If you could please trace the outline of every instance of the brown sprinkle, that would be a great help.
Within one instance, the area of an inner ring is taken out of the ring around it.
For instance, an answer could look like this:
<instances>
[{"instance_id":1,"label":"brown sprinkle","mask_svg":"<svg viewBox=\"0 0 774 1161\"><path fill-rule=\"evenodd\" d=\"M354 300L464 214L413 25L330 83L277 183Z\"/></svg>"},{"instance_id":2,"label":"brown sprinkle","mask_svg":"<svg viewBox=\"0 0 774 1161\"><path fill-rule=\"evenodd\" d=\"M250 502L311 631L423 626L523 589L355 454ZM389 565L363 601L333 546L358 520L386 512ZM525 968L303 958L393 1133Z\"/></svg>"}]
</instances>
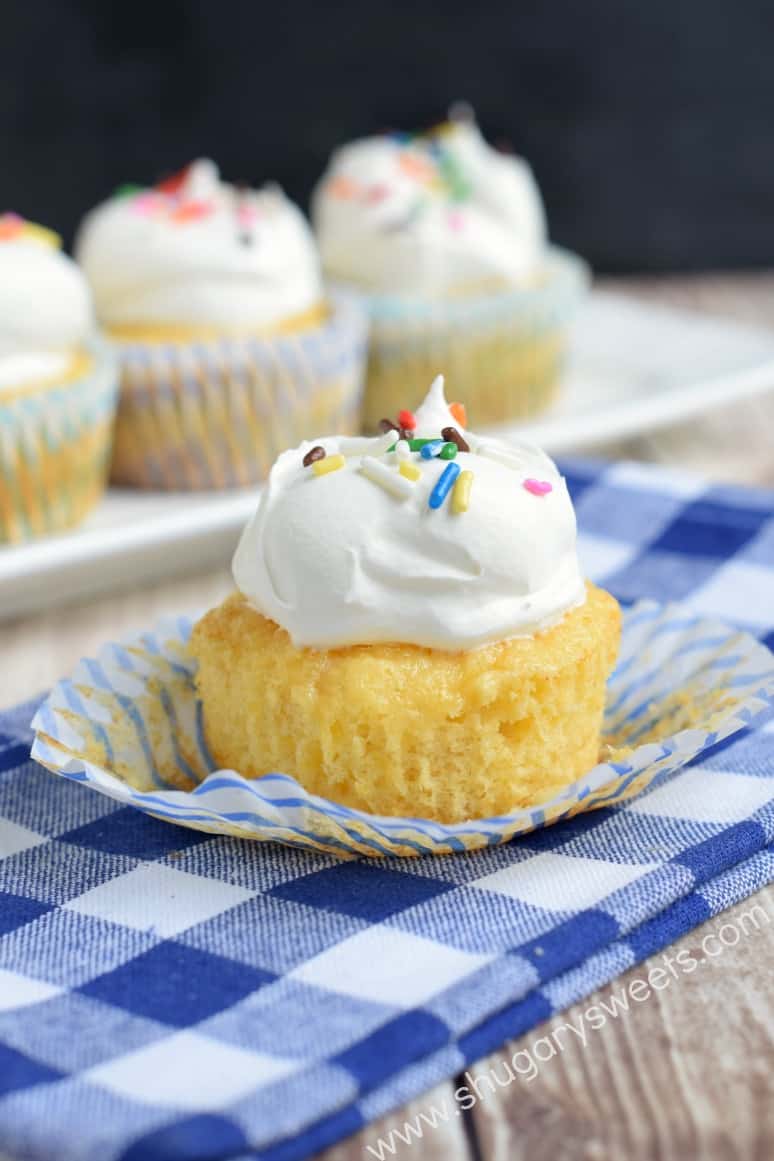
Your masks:
<instances>
[{"instance_id":1,"label":"brown sprinkle","mask_svg":"<svg viewBox=\"0 0 774 1161\"><path fill-rule=\"evenodd\" d=\"M449 426L442 429L441 435L444 441L454 443L460 452L469 452L470 449L468 444L456 428Z\"/></svg>"},{"instance_id":2,"label":"brown sprinkle","mask_svg":"<svg viewBox=\"0 0 774 1161\"><path fill-rule=\"evenodd\" d=\"M397 423L392 420L387 418L384 418L379 421L379 429L383 434L393 430L400 433L400 429Z\"/></svg>"},{"instance_id":3,"label":"brown sprinkle","mask_svg":"<svg viewBox=\"0 0 774 1161\"><path fill-rule=\"evenodd\" d=\"M315 446L307 452L303 459L303 466L307 467L315 462L323 459L326 457L326 453L323 447L319 446Z\"/></svg>"}]
</instances>

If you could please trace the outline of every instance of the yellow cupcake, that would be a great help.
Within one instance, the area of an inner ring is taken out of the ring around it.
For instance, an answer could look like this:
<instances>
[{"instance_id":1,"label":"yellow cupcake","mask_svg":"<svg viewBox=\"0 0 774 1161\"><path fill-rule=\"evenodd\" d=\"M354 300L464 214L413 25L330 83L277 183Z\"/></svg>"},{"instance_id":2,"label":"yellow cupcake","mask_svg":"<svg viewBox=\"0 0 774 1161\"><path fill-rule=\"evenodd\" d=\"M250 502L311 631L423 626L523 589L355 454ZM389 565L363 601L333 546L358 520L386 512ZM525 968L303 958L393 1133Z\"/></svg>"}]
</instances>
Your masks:
<instances>
[{"instance_id":1,"label":"yellow cupcake","mask_svg":"<svg viewBox=\"0 0 774 1161\"><path fill-rule=\"evenodd\" d=\"M11 214L0 216L0 485L0 542L17 542L68 528L81 520L97 502L104 489L108 467L118 379L112 357L93 337L94 321L87 283L73 262L59 251L59 239L50 231Z\"/></svg>"},{"instance_id":2,"label":"yellow cupcake","mask_svg":"<svg viewBox=\"0 0 774 1161\"><path fill-rule=\"evenodd\" d=\"M598 762L606 682L619 649L620 613L614 598L582 580L576 555L574 514L564 481L548 457L534 447L503 445L473 436L447 407L440 378L416 414L402 417L416 432L411 442L390 431L376 440L325 438L282 455L275 466L257 513L243 535L233 565L239 592L201 619L191 635L207 741L216 762L253 779L273 771L292 775L311 792L371 813L451 822L502 814L546 801Z\"/></svg>"},{"instance_id":3,"label":"yellow cupcake","mask_svg":"<svg viewBox=\"0 0 774 1161\"><path fill-rule=\"evenodd\" d=\"M366 319L356 304L324 297L314 242L301 213L278 189L244 190L222 183L212 162L199 161L154 188L123 190L86 216L76 242L76 253L94 289L98 316L121 362L121 388L112 476L117 483L149 488L214 489L247 485L264 477L280 449L325 427L337 433L356 430L365 356Z\"/></svg>"},{"instance_id":4,"label":"yellow cupcake","mask_svg":"<svg viewBox=\"0 0 774 1161\"><path fill-rule=\"evenodd\" d=\"M587 600L556 626L531 638L519 638L470 651L453 653L402 644L378 644L327 650L297 648L283 629L251 608L238 593L205 616L195 627L190 647L198 663L197 687L203 704L208 745L216 763L253 779L271 771L291 772L307 790L354 808L389 816L432 818L442 822L491 817L546 801L598 762L606 681L615 661L620 637L620 611L613 597L590 585Z\"/></svg>"},{"instance_id":5,"label":"yellow cupcake","mask_svg":"<svg viewBox=\"0 0 774 1161\"><path fill-rule=\"evenodd\" d=\"M313 214L324 267L332 282L359 290L368 308L371 326L364 413L364 429L372 431L399 406L417 406L425 384L443 368L451 398L464 397L482 426L529 417L547 408L557 390L567 344L568 325L588 284L588 270L581 258L547 245L544 208L531 169L523 160L488 147L468 112L426 134L389 134L354 142L336 150L314 194Z\"/></svg>"}]
</instances>

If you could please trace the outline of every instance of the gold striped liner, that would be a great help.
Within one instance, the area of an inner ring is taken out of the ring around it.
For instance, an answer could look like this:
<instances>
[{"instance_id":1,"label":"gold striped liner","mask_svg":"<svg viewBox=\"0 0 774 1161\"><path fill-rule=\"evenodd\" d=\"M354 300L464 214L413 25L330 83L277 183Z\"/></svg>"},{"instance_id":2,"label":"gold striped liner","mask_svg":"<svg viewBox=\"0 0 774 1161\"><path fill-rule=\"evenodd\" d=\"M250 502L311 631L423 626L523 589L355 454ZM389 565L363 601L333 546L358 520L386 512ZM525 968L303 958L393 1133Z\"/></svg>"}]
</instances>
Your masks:
<instances>
[{"instance_id":1,"label":"gold striped liner","mask_svg":"<svg viewBox=\"0 0 774 1161\"><path fill-rule=\"evenodd\" d=\"M273 336L229 336L182 342L114 342L121 366L121 393L117 419L111 479L116 483L147 488L197 490L245 486L263 479L280 451L321 434L351 433L358 429L365 366L367 325L365 311L351 296L335 296L329 314L321 324L307 330Z\"/></svg>"},{"instance_id":2,"label":"gold striped liner","mask_svg":"<svg viewBox=\"0 0 774 1161\"><path fill-rule=\"evenodd\" d=\"M371 297L368 302L371 319L369 357L362 416L366 430L375 430L381 417L395 415L399 409L417 407L438 372L445 375L447 399L462 399L476 428L531 417L546 409L555 398L566 354L569 324L588 285L588 270L579 258L561 251L551 250L543 283L533 288L423 304L406 299Z\"/></svg>"},{"instance_id":3,"label":"gold striped liner","mask_svg":"<svg viewBox=\"0 0 774 1161\"><path fill-rule=\"evenodd\" d=\"M97 342L89 346L90 357L83 375L67 383L28 390L9 399L0 398L0 543L17 543L64 530L80 522L97 503L105 487L109 463L117 390L117 370L114 358L104 345Z\"/></svg>"}]
</instances>

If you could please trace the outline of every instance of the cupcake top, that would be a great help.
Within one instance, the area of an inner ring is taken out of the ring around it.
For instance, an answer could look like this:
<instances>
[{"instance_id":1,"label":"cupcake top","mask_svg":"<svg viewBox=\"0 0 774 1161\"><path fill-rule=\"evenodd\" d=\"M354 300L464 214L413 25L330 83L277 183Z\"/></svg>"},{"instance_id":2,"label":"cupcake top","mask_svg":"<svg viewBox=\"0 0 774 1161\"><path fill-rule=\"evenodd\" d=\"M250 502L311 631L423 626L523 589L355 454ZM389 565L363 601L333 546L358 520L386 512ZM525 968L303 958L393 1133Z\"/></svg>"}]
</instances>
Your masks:
<instances>
[{"instance_id":1,"label":"cupcake top","mask_svg":"<svg viewBox=\"0 0 774 1161\"><path fill-rule=\"evenodd\" d=\"M125 186L85 217L76 240L76 254L93 288L98 318L106 327L215 327L229 332L272 328L318 307L323 299L318 258L312 234L302 212L274 185L255 191L220 182L218 168L209 160L198 160L173 177L152 188Z\"/></svg>"},{"instance_id":2,"label":"cupcake top","mask_svg":"<svg viewBox=\"0 0 774 1161\"><path fill-rule=\"evenodd\" d=\"M85 278L75 263L60 250L60 239L51 231L11 213L0 214L0 392L23 387L29 383L54 379L67 370L74 356L90 336L94 327L91 298Z\"/></svg>"},{"instance_id":3,"label":"cupcake top","mask_svg":"<svg viewBox=\"0 0 774 1161\"><path fill-rule=\"evenodd\" d=\"M447 405L440 376L416 414L402 412L391 430L377 438L329 437L283 453L274 465L255 515L244 531L233 562L237 587L259 612L283 626L296 646L325 648L394 641L450 651L471 649L515 636L529 636L557 622L569 610L586 600L577 556L575 515L566 485L552 461L537 447L479 438L465 428L464 408Z\"/></svg>"},{"instance_id":4,"label":"cupcake top","mask_svg":"<svg viewBox=\"0 0 774 1161\"><path fill-rule=\"evenodd\" d=\"M359 140L335 151L313 198L313 215L324 268L329 276L373 292L405 294L429 298L526 285L538 275L546 243L544 208L530 167L522 159L496 151L487 145L469 113L423 135L391 134Z\"/></svg>"}]
</instances>

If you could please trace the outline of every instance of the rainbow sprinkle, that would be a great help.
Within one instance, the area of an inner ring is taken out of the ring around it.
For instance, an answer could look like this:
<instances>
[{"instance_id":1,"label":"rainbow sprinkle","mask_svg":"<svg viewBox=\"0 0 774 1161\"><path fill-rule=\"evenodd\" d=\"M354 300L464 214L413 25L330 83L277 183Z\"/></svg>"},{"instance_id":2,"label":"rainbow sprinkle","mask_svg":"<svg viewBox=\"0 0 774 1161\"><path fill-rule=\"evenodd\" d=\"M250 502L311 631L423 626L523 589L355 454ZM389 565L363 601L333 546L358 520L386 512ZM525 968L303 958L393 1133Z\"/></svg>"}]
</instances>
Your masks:
<instances>
[{"instance_id":1,"label":"rainbow sprinkle","mask_svg":"<svg viewBox=\"0 0 774 1161\"><path fill-rule=\"evenodd\" d=\"M450 441L444 443L439 454L439 458L443 460L452 460L456 458L458 450L456 443Z\"/></svg>"},{"instance_id":2,"label":"rainbow sprinkle","mask_svg":"<svg viewBox=\"0 0 774 1161\"><path fill-rule=\"evenodd\" d=\"M327 192L332 196L339 199L349 200L357 197L360 188L358 183L351 178L343 174L332 177L327 186Z\"/></svg>"},{"instance_id":3,"label":"rainbow sprinkle","mask_svg":"<svg viewBox=\"0 0 774 1161\"><path fill-rule=\"evenodd\" d=\"M430 494L428 502L429 507L435 510L441 507L455 483L460 473L460 468L458 464L450 461L436 483Z\"/></svg>"},{"instance_id":4,"label":"rainbow sprinkle","mask_svg":"<svg viewBox=\"0 0 774 1161\"><path fill-rule=\"evenodd\" d=\"M165 203L163 196L154 190L144 190L135 196L132 202L132 210L137 213L143 216L154 216L162 212Z\"/></svg>"},{"instance_id":5,"label":"rainbow sprinkle","mask_svg":"<svg viewBox=\"0 0 774 1161\"><path fill-rule=\"evenodd\" d=\"M442 444L442 440L430 438L415 438L407 441L399 441L402 442L407 442L410 451L421 451L425 446L435 442ZM394 443L386 450L391 451L396 451L397 444Z\"/></svg>"},{"instance_id":6,"label":"rainbow sprinkle","mask_svg":"<svg viewBox=\"0 0 774 1161\"><path fill-rule=\"evenodd\" d=\"M21 240L38 243L56 249L60 248L62 244L61 237L53 231L36 223L28 221L17 214L10 212L0 215L0 242L7 241Z\"/></svg>"},{"instance_id":7,"label":"rainbow sprinkle","mask_svg":"<svg viewBox=\"0 0 774 1161\"><path fill-rule=\"evenodd\" d=\"M412 482L402 473L395 473L383 463L369 456L364 456L361 462L360 469L365 476L389 493L399 499L405 500L411 496L414 490Z\"/></svg>"},{"instance_id":8,"label":"rainbow sprinkle","mask_svg":"<svg viewBox=\"0 0 774 1161\"><path fill-rule=\"evenodd\" d=\"M313 462L311 466L314 475L320 477L345 467L345 458L341 453Z\"/></svg>"},{"instance_id":9,"label":"rainbow sprinkle","mask_svg":"<svg viewBox=\"0 0 774 1161\"><path fill-rule=\"evenodd\" d=\"M399 465L400 474L410 480L416 482L422 477L422 471L417 465L408 460L402 460Z\"/></svg>"},{"instance_id":10,"label":"rainbow sprinkle","mask_svg":"<svg viewBox=\"0 0 774 1161\"><path fill-rule=\"evenodd\" d=\"M445 445L443 440L439 439L423 441L420 450L420 454L423 459L429 460L438 456ZM410 443L411 450L415 450L413 444L420 441L411 440Z\"/></svg>"},{"instance_id":11,"label":"rainbow sprinkle","mask_svg":"<svg viewBox=\"0 0 774 1161\"><path fill-rule=\"evenodd\" d=\"M254 223L260 216L258 208L254 205L245 201L241 201L236 209L236 216L240 225L247 227Z\"/></svg>"},{"instance_id":12,"label":"rainbow sprinkle","mask_svg":"<svg viewBox=\"0 0 774 1161\"><path fill-rule=\"evenodd\" d=\"M215 206L212 201L190 199L180 203L177 207L173 209L170 215L172 221L179 223L198 220L208 216L214 212Z\"/></svg>"},{"instance_id":13,"label":"rainbow sprinkle","mask_svg":"<svg viewBox=\"0 0 774 1161\"><path fill-rule=\"evenodd\" d=\"M474 474L471 470L466 470L461 472L453 488L451 504L453 514L457 515L465 512L469 509L470 496Z\"/></svg>"},{"instance_id":14,"label":"rainbow sprinkle","mask_svg":"<svg viewBox=\"0 0 774 1161\"><path fill-rule=\"evenodd\" d=\"M12 212L8 212L0 215L0 240L11 240L21 235L24 228L24 219L18 214Z\"/></svg>"},{"instance_id":15,"label":"rainbow sprinkle","mask_svg":"<svg viewBox=\"0 0 774 1161\"><path fill-rule=\"evenodd\" d=\"M526 478L523 483L523 487L530 493L536 496L543 496L553 491L553 485L547 481L541 481L531 478Z\"/></svg>"},{"instance_id":16,"label":"rainbow sprinkle","mask_svg":"<svg viewBox=\"0 0 774 1161\"><path fill-rule=\"evenodd\" d=\"M452 415L463 428L467 428L467 412L464 404L459 402L454 402L449 405L449 410Z\"/></svg>"},{"instance_id":17,"label":"rainbow sprinkle","mask_svg":"<svg viewBox=\"0 0 774 1161\"><path fill-rule=\"evenodd\" d=\"M136 183L123 183L116 188L113 196L117 198L123 198L136 195L142 192L144 187Z\"/></svg>"}]
</instances>

